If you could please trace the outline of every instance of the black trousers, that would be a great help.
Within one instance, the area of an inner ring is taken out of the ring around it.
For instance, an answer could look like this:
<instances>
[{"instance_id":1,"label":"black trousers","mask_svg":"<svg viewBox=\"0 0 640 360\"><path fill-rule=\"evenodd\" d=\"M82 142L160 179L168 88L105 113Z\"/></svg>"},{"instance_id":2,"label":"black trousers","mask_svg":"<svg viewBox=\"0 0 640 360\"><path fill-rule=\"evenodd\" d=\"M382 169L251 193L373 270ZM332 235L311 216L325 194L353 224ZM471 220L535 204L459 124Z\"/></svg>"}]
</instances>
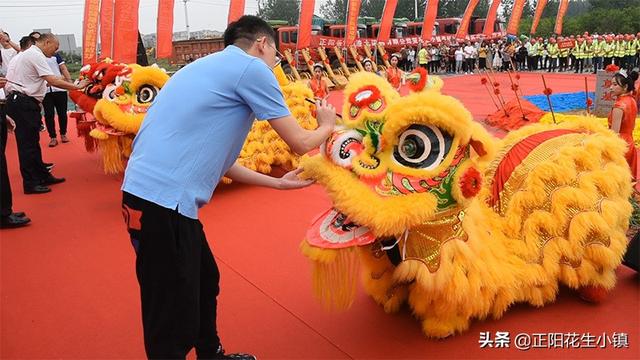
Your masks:
<instances>
[{"instance_id":1,"label":"black trousers","mask_svg":"<svg viewBox=\"0 0 640 360\"><path fill-rule=\"evenodd\" d=\"M549 58L549 65L548 72L555 72L557 65L558 58Z\"/></svg>"},{"instance_id":2,"label":"black trousers","mask_svg":"<svg viewBox=\"0 0 640 360\"><path fill-rule=\"evenodd\" d=\"M219 291L219 271L206 239L202 225L198 220L191 219L179 214L177 210L167 209L123 191L122 209L132 244L136 252L136 273L140 287L145 348L147 356L151 359L183 359L190 350L195 347L199 358L213 358L220 344L216 326L217 298Z\"/></svg>"},{"instance_id":3,"label":"black trousers","mask_svg":"<svg viewBox=\"0 0 640 360\"><path fill-rule=\"evenodd\" d=\"M60 130L60 135L66 135L67 131L67 105L68 97L66 91L56 91L47 93L43 100L43 104L46 127L50 138L56 138L55 115L57 113Z\"/></svg>"},{"instance_id":4,"label":"black trousers","mask_svg":"<svg viewBox=\"0 0 640 360\"><path fill-rule=\"evenodd\" d=\"M13 93L8 96L6 104L6 114L12 118L16 124L15 134L17 143L21 174L23 179L23 185L25 189L33 187L42 183L49 175L48 171L43 163L41 150L39 141L40 135L41 116L39 103L34 98L19 94Z\"/></svg>"},{"instance_id":5,"label":"black trousers","mask_svg":"<svg viewBox=\"0 0 640 360\"><path fill-rule=\"evenodd\" d=\"M611 64L612 64L613 61L613 57L604 57L604 61L603 68Z\"/></svg>"},{"instance_id":6,"label":"black trousers","mask_svg":"<svg viewBox=\"0 0 640 360\"><path fill-rule=\"evenodd\" d=\"M5 104L0 104L0 143L2 154L0 161L0 188L1 216L4 217L9 216L12 212L12 193L8 174L8 170L5 152L6 148L8 127L6 123L5 108Z\"/></svg>"},{"instance_id":7,"label":"black trousers","mask_svg":"<svg viewBox=\"0 0 640 360\"><path fill-rule=\"evenodd\" d=\"M575 73L579 73L578 72L582 73L584 68L584 63L585 59L583 58L576 58L575 61L576 61L575 66Z\"/></svg>"}]
</instances>

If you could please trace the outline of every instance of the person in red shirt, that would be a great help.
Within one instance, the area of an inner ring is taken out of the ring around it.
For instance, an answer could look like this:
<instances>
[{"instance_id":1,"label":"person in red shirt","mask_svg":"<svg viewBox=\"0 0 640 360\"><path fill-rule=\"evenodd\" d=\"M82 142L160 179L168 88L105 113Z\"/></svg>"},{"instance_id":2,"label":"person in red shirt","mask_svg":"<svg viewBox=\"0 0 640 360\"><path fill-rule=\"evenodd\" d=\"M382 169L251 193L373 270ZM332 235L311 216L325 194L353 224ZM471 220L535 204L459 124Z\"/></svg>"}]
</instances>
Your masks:
<instances>
[{"instance_id":1,"label":"person in red shirt","mask_svg":"<svg viewBox=\"0 0 640 360\"><path fill-rule=\"evenodd\" d=\"M626 155L626 159L630 167L634 180L636 179L637 163L637 154L633 137L633 131L635 127L635 122L638 110L638 106L636 100L632 94L635 88L635 82L638 78L638 72L634 71L627 74L624 70L615 74L611 87L613 94L617 99L610 113L608 120L609 124L609 128L618 133L622 139L626 141L629 147Z\"/></svg>"},{"instance_id":2,"label":"person in red shirt","mask_svg":"<svg viewBox=\"0 0 640 360\"><path fill-rule=\"evenodd\" d=\"M397 66L400 58L400 54L392 54L390 61L391 66L387 69L386 76L388 82L397 90L399 90L401 86L401 81L403 74L402 70L400 70Z\"/></svg>"},{"instance_id":3,"label":"person in red shirt","mask_svg":"<svg viewBox=\"0 0 640 360\"><path fill-rule=\"evenodd\" d=\"M314 64L314 77L310 81L309 85L314 94L314 97L317 99L323 100L327 98L329 94L328 86L323 76L323 66L320 64Z\"/></svg>"}]
</instances>

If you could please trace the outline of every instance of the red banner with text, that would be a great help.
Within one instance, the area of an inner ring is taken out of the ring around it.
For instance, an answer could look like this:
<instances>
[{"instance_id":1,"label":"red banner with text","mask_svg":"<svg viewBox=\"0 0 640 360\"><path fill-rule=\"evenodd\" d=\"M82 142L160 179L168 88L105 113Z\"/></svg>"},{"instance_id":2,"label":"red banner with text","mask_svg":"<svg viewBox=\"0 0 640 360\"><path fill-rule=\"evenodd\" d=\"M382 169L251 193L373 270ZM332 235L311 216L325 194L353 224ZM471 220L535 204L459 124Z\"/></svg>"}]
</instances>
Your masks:
<instances>
[{"instance_id":1,"label":"red banner with text","mask_svg":"<svg viewBox=\"0 0 640 360\"><path fill-rule=\"evenodd\" d=\"M558 11L555 24L554 33L559 35L562 34L563 22L564 15L565 15L568 8L569 3L568 0L561 0Z\"/></svg>"},{"instance_id":2,"label":"red banner with text","mask_svg":"<svg viewBox=\"0 0 640 360\"><path fill-rule=\"evenodd\" d=\"M163 58L168 58L172 56L173 17L174 7L174 0L159 0L157 22L157 39L156 56L158 59Z\"/></svg>"},{"instance_id":3,"label":"red banner with text","mask_svg":"<svg viewBox=\"0 0 640 360\"><path fill-rule=\"evenodd\" d=\"M386 0L380 24L379 32L376 39L380 42L386 42L389 40L396 8L397 6L398 0Z\"/></svg>"},{"instance_id":4,"label":"red banner with text","mask_svg":"<svg viewBox=\"0 0 640 360\"><path fill-rule=\"evenodd\" d=\"M488 37L492 35L494 31L496 16L497 18L497 12L501 1L499 0L493 0L487 14L486 20L483 31L483 34Z\"/></svg>"},{"instance_id":5,"label":"red banner with text","mask_svg":"<svg viewBox=\"0 0 640 360\"><path fill-rule=\"evenodd\" d=\"M424 20L422 30L421 38L426 41L432 40L434 26L437 15L438 10L439 0L427 0L427 4L425 8Z\"/></svg>"},{"instance_id":6,"label":"red banner with text","mask_svg":"<svg viewBox=\"0 0 640 360\"><path fill-rule=\"evenodd\" d=\"M245 0L231 0L229 8L228 19L228 24L237 20L244 15L245 7Z\"/></svg>"},{"instance_id":7,"label":"red banner with text","mask_svg":"<svg viewBox=\"0 0 640 360\"><path fill-rule=\"evenodd\" d=\"M299 31L297 47L301 49L303 48L307 48L310 46L311 38L311 30L314 10L315 4L315 0L302 0L300 9L299 24Z\"/></svg>"},{"instance_id":8,"label":"red banner with text","mask_svg":"<svg viewBox=\"0 0 640 360\"><path fill-rule=\"evenodd\" d=\"M511 16L508 25L507 30L507 34L512 35L518 35L518 29L524 8L526 0L515 0L512 10Z\"/></svg>"},{"instance_id":9,"label":"red banner with text","mask_svg":"<svg viewBox=\"0 0 640 360\"><path fill-rule=\"evenodd\" d=\"M348 9L348 14L346 28L346 45L348 46L352 45L357 37L358 31L358 18L360 11L361 4L361 0L349 0Z\"/></svg>"},{"instance_id":10,"label":"red banner with text","mask_svg":"<svg viewBox=\"0 0 640 360\"><path fill-rule=\"evenodd\" d=\"M83 64L91 63L96 61L97 42L98 32L99 6L99 0L85 0L83 28L83 39L82 58Z\"/></svg>"},{"instance_id":11,"label":"red banner with text","mask_svg":"<svg viewBox=\"0 0 640 360\"><path fill-rule=\"evenodd\" d=\"M456 33L456 39L463 39L467 36L472 15L475 9L479 2L479 0L470 0L468 4L462 19L459 27Z\"/></svg>"},{"instance_id":12,"label":"red banner with text","mask_svg":"<svg viewBox=\"0 0 640 360\"><path fill-rule=\"evenodd\" d=\"M530 34L535 34L544 9L546 6L548 2L548 0L538 0L535 13L530 32Z\"/></svg>"},{"instance_id":13,"label":"red banner with text","mask_svg":"<svg viewBox=\"0 0 640 360\"><path fill-rule=\"evenodd\" d=\"M114 43L113 59L118 62L127 63L136 63L138 38L138 22L139 0L115 0L114 15L114 39L118 39Z\"/></svg>"},{"instance_id":14,"label":"red banner with text","mask_svg":"<svg viewBox=\"0 0 640 360\"><path fill-rule=\"evenodd\" d=\"M113 31L114 25L113 10L114 0L102 0L100 7L100 38L101 58L112 58L113 42Z\"/></svg>"}]
</instances>

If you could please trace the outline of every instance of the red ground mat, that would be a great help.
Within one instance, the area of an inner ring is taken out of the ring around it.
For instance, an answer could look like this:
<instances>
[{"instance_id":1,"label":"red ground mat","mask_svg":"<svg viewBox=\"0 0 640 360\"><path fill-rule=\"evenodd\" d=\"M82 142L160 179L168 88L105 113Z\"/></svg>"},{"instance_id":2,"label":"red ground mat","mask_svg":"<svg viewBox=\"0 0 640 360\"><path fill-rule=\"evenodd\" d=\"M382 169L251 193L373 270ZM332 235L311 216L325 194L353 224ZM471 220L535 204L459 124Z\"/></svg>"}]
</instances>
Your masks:
<instances>
[{"instance_id":1,"label":"red ground mat","mask_svg":"<svg viewBox=\"0 0 640 360\"><path fill-rule=\"evenodd\" d=\"M517 358L545 358L636 359L640 357L640 325L638 275L624 267L620 268L618 285L602 305L588 305L567 289L561 290L557 303L539 309L524 305L515 306L500 320L475 321L467 333L439 341L424 339L418 323L406 308L397 315L388 315L361 291L351 310L336 313L325 311L312 296L309 265L297 248L312 218L330 205L320 186L289 192L234 185L216 192L211 204L202 209L200 216L222 273L219 318L220 333L226 349L253 352L261 359L340 359ZM125 231L120 212L120 179L102 174L97 155L86 153L79 138L51 149L41 142L45 160L55 162L54 174L68 178L66 183L55 185L49 195L22 195L15 143L11 135L7 150L10 177L14 192L14 209L27 211L34 222L26 228L0 231L0 358L110 358L143 358L139 297L134 268L134 253ZM515 348L514 339L520 332L534 338L553 333L573 334L596 342L603 334L626 333L629 347L617 349L608 341L603 348L549 349L548 342L536 344L541 347L524 352ZM510 348L479 348L480 332L510 332ZM452 78L444 85L447 92L465 88L468 78ZM476 95L460 94L465 104L475 102Z\"/></svg>"}]
</instances>

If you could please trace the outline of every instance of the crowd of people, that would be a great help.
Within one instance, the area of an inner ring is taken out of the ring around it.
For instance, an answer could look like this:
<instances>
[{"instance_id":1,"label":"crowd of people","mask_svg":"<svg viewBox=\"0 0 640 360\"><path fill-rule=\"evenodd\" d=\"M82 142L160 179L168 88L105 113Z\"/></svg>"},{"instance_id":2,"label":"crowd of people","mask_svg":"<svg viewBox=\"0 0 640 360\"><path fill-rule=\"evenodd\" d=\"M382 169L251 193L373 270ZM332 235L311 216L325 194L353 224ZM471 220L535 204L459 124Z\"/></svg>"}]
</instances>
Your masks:
<instances>
[{"instance_id":1,"label":"crowd of people","mask_svg":"<svg viewBox=\"0 0 640 360\"><path fill-rule=\"evenodd\" d=\"M478 70L491 69L495 71L504 71L508 70L561 72L572 71L576 73L595 72L613 63L624 69L630 70L640 65L640 34L608 34L602 35L585 33L581 35L564 37L555 36L544 39L540 37L507 37L498 40L470 41L456 41L437 43L428 42L425 46L402 48L398 54L399 60L399 67L405 71L410 71L420 65L433 74L468 74Z\"/></svg>"},{"instance_id":2,"label":"crowd of people","mask_svg":"<svg viewBox=\"0 0 640 360\"><path fill-rule=\"evenodd\" d=\"M31 222L24 212L13 212L12 193L7 171L5 152L8 130L15 133L24 194L43 194L51 191L50 186L66 181L61 177L55 177L52 173L53 163L44 162L40 145L40 133L42 126L42 114L44 110L46 124L51 139L49 146L57 146L57 140L55 122L55 112L59 121L59 128L62 142L70 142L66 135L67 125L67 90L83 89L84 84L75 85L61 57L57 53L59 41L53 34L34 32L21 38L18 44L12 41L8 33L0 30L0 123L2 123L2 175L2 216L0 225L2 228L23 226Z\"/></svg>"}]
</instances>

